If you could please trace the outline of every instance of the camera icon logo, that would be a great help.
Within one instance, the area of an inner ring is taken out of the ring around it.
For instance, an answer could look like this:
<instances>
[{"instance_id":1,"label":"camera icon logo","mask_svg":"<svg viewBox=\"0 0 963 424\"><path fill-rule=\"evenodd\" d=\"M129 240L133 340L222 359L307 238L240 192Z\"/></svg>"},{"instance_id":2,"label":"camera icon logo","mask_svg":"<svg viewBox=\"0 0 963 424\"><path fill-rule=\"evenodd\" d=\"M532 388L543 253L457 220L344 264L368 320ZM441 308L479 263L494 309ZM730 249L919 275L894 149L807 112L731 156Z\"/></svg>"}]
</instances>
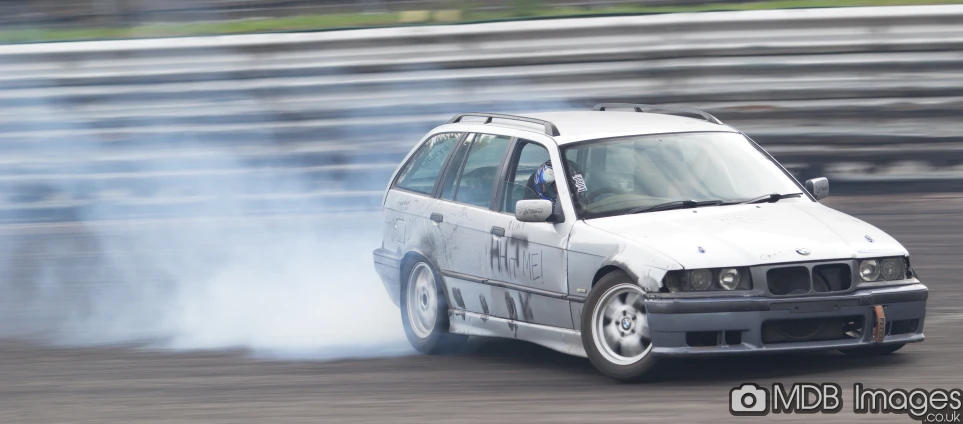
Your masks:
<instances>
[{"instance_id":1,"label":"camera icon logo","mask_svg":"<svg viewBox=\"0 0 963 424\"><path fill-rule=\"evenodd\" d=\"M752 383L745 383L740 386L730 390L730 413L735 416L766 416L770 411L769 394L769 390Z\"/></svg>"}]
</instances>

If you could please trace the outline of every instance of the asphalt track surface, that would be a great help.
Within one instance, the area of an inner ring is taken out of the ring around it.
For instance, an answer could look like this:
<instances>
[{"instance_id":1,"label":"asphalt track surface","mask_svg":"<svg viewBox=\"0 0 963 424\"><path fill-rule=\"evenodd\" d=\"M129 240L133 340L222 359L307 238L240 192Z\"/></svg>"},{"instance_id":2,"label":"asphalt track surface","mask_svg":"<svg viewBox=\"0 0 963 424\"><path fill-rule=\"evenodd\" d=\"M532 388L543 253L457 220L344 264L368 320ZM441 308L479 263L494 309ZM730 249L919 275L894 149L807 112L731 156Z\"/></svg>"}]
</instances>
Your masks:
<instances>
[{"instance_id":1,"label":"asphalt track surface","mask_svg":"<svg viewBox=\"0 0 963 424\"><path fill-rule=\"evenodd\" d=\"M963 281L957 276L963 259L963 195L934 195L830 198L827 204L873 223L898 238L911 252L915 268L931 290L925 332L927 340L884 358L855 359L833 352L811 354L680 360L666 364L666 378L659 382L639 385L619 384L596 373L587 360L566 356L537 346L509 340L473 340L463 353L439 357L417 356L328 362L255 360L241 352L173 353L118 347L55 348L14 340L0 340L0 423L148 423L181 422L225 423L482 422L492 423L563 422L814 422L913 422L909 417L898 415L853 415L850 390L854 381L881 388L963 388L963 313L958 306L963 299ZM837 415L784 415L755 419L729 416L727 406L729 389L741 383L835 382L844 388L844 410Z\"/></svg>"}]
</instances>

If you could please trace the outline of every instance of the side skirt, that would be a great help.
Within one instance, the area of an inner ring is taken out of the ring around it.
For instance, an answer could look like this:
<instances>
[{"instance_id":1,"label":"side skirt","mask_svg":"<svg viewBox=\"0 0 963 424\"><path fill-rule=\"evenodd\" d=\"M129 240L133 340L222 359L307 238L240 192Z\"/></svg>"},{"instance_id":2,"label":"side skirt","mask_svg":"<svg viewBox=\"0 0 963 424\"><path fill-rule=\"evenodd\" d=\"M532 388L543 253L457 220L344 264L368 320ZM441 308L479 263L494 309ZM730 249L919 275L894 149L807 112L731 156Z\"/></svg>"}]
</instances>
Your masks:
<instances>
[{"instance_id":1,"label":"side skirt","mask_svg":"<svg viewBox=\"0 0 963 424\"><path fill-rule=\"evenodd\" d=\"M531 342L564 353L576 356L587 357L582 344L580 332L572 330L529 323L514 321L477 313L454 309L449 309L450 332L464 335L511 338Z\"/></svg>"}]
</instances>

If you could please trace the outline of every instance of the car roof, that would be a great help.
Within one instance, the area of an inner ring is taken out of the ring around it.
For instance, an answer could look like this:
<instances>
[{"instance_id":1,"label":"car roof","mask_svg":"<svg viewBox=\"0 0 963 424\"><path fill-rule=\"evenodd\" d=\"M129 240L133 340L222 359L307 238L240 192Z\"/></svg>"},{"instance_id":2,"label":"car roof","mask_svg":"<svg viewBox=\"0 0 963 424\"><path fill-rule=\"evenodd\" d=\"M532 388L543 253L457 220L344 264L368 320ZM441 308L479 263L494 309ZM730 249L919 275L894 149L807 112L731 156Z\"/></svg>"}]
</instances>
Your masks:
<instances>
[{"instance_id":1,"label":"car roof","mask_svg":"<svg viewBox=\"0 0 963 424\"><path fill-rule=\"evenodd\" d=\"M560 135L554 136L555 141L560 145L586 140L624 136L690 132L739 132L728 125L722 125L695 118L657 113L645 113L629 111L565 111L513 114L517 116L549 121L556 126ZM496 119L489 124L544 133L537 124L500 119ZM470 123L467 118L463 123Z\"/></svg>"}]
</instances>

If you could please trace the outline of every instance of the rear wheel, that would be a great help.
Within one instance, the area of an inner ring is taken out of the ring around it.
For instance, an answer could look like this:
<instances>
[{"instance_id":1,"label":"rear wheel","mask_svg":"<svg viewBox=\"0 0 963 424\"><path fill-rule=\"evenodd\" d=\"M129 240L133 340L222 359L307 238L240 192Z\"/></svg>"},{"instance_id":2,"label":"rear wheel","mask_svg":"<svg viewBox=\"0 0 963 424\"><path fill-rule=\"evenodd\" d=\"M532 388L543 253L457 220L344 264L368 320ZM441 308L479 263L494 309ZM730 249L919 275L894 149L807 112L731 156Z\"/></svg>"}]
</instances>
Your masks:
<instances>
[{"instance_id":1,"label":"rear wheel","mask_svg":"<svg viewBox=\"0 0 963 424\"><path fill-rule=\"evenodd\" d=\"M412 346L418 351L429 354L443 353L458 348L468 337L448 333L449 326L448 315L448 306L436 273L431 265L423 260L419 260L406 267L406 277L401 298L401 312L404 329L407 337Z\"/></svg>"},{"instance_id":2,"label":"rear wheel","mask_svg":"<svg viewBox=\"0 0 963 424\"><path fill-rule=\"evenodd\" d=\"M869 357L880 356L890 354L902 348L906 344L897 344L893 345L875 346L862 347L850 349L842 349L840 352L853 357Z\"/></svg>"},{"instance_id":3,"label":"rear wheel","mask_svg":"<svg viewBox=\"0 0 963 424\"><path fill-rule=\"evenodd\" d=\"M629 276L620 270L608 274L598 281L586 301L581 320L581 333L583 345L587 355L595 367L608 376L621 381L638 381L651 378L658 359L651 354L652 348L651 335L644 303L644 292Z\"/></svg>"}]
</instances>

